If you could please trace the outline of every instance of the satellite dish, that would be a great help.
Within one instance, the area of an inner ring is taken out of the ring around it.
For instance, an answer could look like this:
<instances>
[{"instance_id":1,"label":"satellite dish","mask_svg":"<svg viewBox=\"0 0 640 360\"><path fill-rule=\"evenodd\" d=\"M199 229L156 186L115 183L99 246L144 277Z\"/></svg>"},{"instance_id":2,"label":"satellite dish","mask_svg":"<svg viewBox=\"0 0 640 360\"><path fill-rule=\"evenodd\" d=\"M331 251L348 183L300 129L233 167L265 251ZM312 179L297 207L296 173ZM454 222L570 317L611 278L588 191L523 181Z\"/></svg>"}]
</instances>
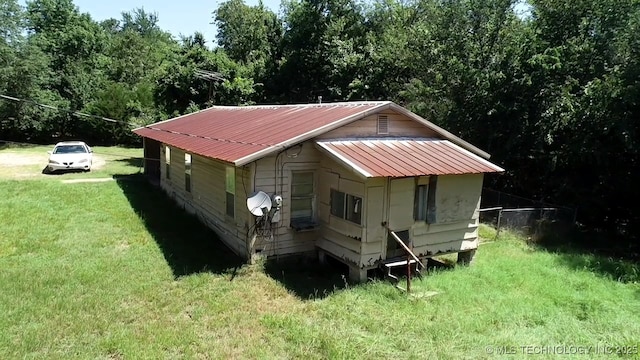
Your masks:
<instances>
[{"instance_id":1,"label":"satellite dish","mask_svg":"<svg viewBox=\"0 0 640 360\"><path fill-rule=\"evenodd\" d=\"M250 196L247 200L247 206L249 210L253 215L258 216L263 216L267 214L271 209L272 203L271 199L269 195L262 191L258 191Z\"/></svg>"}]
</instances>

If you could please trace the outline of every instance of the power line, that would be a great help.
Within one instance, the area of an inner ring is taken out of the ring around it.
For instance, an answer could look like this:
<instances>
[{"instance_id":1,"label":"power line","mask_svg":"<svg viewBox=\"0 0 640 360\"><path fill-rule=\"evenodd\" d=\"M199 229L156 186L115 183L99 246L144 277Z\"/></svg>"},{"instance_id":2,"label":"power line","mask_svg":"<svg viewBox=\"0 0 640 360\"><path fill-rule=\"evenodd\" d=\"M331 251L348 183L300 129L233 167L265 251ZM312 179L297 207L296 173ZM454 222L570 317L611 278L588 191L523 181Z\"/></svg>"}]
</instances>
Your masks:
<instances>
[{"instance_id":1,"label":"power line","mask_svg":"<svg viewBox=\"0 0 640 360\"><path fill-rule=\"evenodd\" d=\"M114 123L118 123L127 125L132 126L138 126L140 125L128 122L95 115L88 114L76 111L58 108L53 106L44 104L31 100L18 98L2 94L0 94L0 98L17 102L21 102L35 105L41 107L57 111L69 113L80 117L91 118L105 121Z\"/></svg>"},{"instance_id":2,"label":"power line","mask_svg":"<svg viewBox=\"0 0 640 360\"><path fill-rule=\"evenodd\" d=\"M36 101L18 98L2 94L0 94L0 98L7 100L32 104L41 107L63 112L66 112L81 117L91 118L106 121L113 123L118 123L128 125L134 127L142 127L153 130L172 134L197 138L214 141L237 144L259 146L267 146L265 147L273 146L273 144L266 144L240 141L229 139L218 138L187 133L158 128L153 126L153 124L140 126L142 125L113 119L65 109L61 109L53 106L36 102Z\"/></svg>"}]
</instances>

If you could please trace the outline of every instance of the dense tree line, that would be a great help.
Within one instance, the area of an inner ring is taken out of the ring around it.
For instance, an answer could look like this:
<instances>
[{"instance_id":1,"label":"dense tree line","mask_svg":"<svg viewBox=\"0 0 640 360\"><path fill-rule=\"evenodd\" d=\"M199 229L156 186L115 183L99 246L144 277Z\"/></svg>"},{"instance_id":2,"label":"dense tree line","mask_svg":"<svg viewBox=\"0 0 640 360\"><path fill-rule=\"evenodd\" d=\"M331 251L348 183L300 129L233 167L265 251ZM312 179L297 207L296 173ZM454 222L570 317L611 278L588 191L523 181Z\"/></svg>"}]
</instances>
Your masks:
<instances>
[{"instance_id":1,"label":"dense tree line","mask_svg":"<svg viewBox=\"0 0 640 360\"><path fill-rule=\"evenodd\" d=\"M507 173L492 180L494 186L530 197L579 207L580 220L593 227L636 239L640 215L634 201L640 179L638 122L640 91L640 0L530 0L525 8L513 0L285 0L278 15L261 5L248 7L242 0L226 0L211 17L217 26L217 47L207 47L204 35L199 33L176 40L158 26L158 15L138 9L114 19L98 22L79 12L71 0L32 0L23 8L14 0L0 0L0 93L65 109L103 116L142 125L217 104L288 103L347 100L393 100L494 154L493 160L507 169ZM0 130L4 138L47 142L53 138L78 137L96 142L117 143L134 141L127 125L79 118L71 114L23 102L0 101ZM201 70L216 75L205 80Z\"/></svg>"}]
</instances>

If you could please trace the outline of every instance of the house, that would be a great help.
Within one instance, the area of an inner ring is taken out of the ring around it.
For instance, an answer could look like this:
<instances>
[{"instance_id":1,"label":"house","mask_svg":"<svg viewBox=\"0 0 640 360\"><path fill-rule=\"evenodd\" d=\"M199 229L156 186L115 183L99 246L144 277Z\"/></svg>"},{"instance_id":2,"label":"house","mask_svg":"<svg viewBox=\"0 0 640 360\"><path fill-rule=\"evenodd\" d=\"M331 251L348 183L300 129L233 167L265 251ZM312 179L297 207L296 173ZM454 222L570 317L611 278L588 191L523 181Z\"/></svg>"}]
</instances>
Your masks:
<instances>
[{"instance_id":1,"label":"house","mask_svg":"<svg viewBox=\"0 0 640 360\"><path fill-rule=\"evenodd\" d=\"M469 261L478 246L478 212L484 173L501 172L501 168L488 161L488 154L417 115L390 101L234 107L216 106L201 111L133 130L144 139L146 173L180 204L216 231L227 245L240 256L250 259L255 257L318 252L321 257L327 254L349 265L351 279L364 280L369 270L404 253L401 245L390 235L391 231L413 247L414 253L421 258L455 252ZM252 215L246 200L258 191L282 198L282 205L262 217Z\"/></svg>"}]
</instances>

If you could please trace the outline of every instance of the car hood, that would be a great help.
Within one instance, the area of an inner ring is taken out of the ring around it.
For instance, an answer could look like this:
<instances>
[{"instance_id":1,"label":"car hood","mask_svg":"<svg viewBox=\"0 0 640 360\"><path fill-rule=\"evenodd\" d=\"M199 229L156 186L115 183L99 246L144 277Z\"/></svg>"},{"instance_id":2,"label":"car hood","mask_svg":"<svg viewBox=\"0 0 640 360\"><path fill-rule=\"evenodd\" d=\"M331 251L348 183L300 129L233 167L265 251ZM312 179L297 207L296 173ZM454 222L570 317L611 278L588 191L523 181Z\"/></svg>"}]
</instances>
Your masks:
<instances>
[{"instance_id":1,"label":"car hood","mask_svg":"<svg viewBox=\"0 0 640 360\"><path fill-rule=\"evenodd\" d=\"M78 153L76 154L54 154L50 155L49 159L54 161L61 162L75 162L79 161L83 159L91 159L91 156L92 157L90 153Z\"/></svg>"}]
</instances>

